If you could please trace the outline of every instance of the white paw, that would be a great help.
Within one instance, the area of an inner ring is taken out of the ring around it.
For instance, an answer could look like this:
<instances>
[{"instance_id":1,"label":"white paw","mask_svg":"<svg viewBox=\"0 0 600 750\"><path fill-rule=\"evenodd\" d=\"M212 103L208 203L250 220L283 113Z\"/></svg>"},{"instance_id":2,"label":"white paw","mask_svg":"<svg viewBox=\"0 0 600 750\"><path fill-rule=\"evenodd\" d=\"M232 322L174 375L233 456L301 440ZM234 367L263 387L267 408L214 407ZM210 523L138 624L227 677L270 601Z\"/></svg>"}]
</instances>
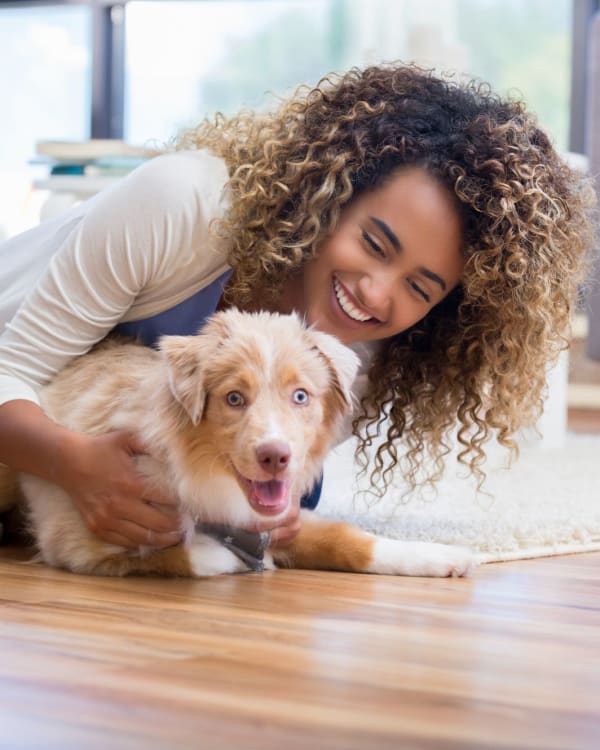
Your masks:
<instances>
[{"instance_id":1,"label":"white paw","mask_svg":"<svg viewBox=\"0 0 600 750\"><path fill-rule=\"evenodd\" d=\"M275 564L273 556L270 552L266 551L264 554L263 565L264 563L264 570L276 570L277 568L276 564Z\"/></svg>"},{"instance_id":2,"label":"white paw","mask_svg":"<svg viewBox=\"0 0 600 750\"><path fill-rule=\"evenodd\" d=\"M369 572L396 575L436 577L459 577L467 575L478 565L475 555L468 549L461 547L434 543L420 542L408 542L381 538L377 538L373 552L373 559Z\"/></svg>"},{"instance_id":3,"label":"white paw","mask_svg":"<svg viewBox=\"0 0 600 750\"><path fill-rule=\"evenodd\" d=\"M191 540L187 549L193 576L202 577L243 572L247 572L248 568L242 560L215 539L203 534L196 534Z\"/></svg>"},{"instance_id":4,"label":"white paw","mask_svg":"<svg viewBox=\"0 0 600 750\"><path fill-rule=\"evenodd\" d=\"M414 574L418 575L436 577L460 577L468 575L477 567L477 559L469 549L462 547L439 544L428 544L427 546L434 549L427 553L420 562L422 566L422 572Z\"/></svg>"}]
</instances>

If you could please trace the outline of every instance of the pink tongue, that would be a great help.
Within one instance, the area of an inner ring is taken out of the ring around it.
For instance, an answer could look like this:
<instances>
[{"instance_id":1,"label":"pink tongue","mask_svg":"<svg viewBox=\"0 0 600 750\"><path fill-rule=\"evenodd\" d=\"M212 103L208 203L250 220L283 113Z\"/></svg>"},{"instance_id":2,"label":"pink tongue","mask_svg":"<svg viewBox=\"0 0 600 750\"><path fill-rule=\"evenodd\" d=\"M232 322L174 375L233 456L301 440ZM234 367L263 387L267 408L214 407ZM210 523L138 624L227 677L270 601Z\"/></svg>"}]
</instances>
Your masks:
<instances>
[{"instance_id":1,"label":"pink tongue","mask_svg":"<svg viewBox=\"0 0 600 750\"><path fill-rule=\"evenodd\" d=\"M252 484L255 496L261 504L269 506L276 506L285 498L287 490L287 482L279 480L271 480L269 481L254 481Z\"/></svg>"}]
</instances>

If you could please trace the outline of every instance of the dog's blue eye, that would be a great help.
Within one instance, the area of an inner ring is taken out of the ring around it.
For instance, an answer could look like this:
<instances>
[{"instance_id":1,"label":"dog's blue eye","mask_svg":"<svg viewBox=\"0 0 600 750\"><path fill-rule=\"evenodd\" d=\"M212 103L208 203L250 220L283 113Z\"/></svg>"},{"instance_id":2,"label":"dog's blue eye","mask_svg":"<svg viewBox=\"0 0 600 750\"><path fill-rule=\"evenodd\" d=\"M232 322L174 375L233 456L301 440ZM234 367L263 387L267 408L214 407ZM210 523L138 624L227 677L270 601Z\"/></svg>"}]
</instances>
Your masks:
<instances>
[{"instance_id":1,"label":"dog's blue eye","mask_svg":"<svg viewBox=\"0 0 600 750\"><path fill-rule=\"evenodd\" d=\"M299 405L303 405L308 404L309 396L306 390L302 389L296 389L293 394L293 399L294 403Z\"/></svg>"},{"instance_id":2,"label":"dog's blue eye","mask_svg":"<svg viewBox=\"0 0 600 750\"><path fill-rule=\"evenodd\" d=\"M233 407L239 407L244 405L245 401L243 397L238 391L232 391L227 394L226 399L228 404Z\"/></svg>"}]
</instances>

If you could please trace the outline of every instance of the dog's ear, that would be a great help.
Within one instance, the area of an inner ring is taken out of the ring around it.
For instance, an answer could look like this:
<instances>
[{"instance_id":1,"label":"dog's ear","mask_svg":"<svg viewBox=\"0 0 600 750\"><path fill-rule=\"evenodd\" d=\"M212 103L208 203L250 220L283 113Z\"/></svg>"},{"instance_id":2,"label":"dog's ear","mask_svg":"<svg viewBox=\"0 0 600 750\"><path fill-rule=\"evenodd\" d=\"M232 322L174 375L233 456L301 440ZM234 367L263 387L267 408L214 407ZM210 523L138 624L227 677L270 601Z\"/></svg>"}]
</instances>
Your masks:
<instances>
[{"instance_id":1,"label":"dog's ear","mask_svg":"<svg viewBox=\"0 0 600 750\"><path fill-rule=\"evenodd\" d=\"M209 352L206 352L204 357L199 345L200 337L194 336L163 336L159 341L159 348L165 359L167 366L169 388L173 396L184 408L194 425L198 424L202 416L206 399L202 362L208 362Z\"/></svg>"},{"instance_id":2,"label":"dog's ear","mask_svg":"<svg viewBox=\"0 0 600 750\"><path fill-rule=\"evenodd\" d=\"M222 344L230 335L230 324L235 314L240 315L237 311L216 312L205 322L195 336L163 336L159 341L159 348L165 358L168 371L169 387L174 397L184 408L195 426L199 423L203 414L207 395L205 385L206 368Z\"/></svg>"},{"instance_id":3,"label":"dog's ear","mask_svg":"<svg viewBox=\"0 0 600 750\"><path fill-rule=\"evenodd\" d=\"M357 374L360 362L358 356L348 347L344 345L334 336L317 331L312 328L305 332L311 343L325 360L330 371L332 389L340 401L339 408L340 412L346 412L352 405L352 386Z\"/></svg>"}]
</instances>

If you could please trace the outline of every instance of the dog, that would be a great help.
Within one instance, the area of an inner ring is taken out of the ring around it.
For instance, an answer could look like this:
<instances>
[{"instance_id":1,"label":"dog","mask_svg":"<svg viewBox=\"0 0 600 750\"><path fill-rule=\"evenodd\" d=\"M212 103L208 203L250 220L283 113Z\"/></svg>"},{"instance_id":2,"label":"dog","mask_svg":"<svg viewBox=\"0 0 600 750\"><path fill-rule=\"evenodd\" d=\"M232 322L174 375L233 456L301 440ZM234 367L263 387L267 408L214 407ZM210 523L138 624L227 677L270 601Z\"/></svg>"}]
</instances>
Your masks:
<instances>
[{"instance_id":1,"label":"dog","mask_svg":"<svg viewBox=\"0 0 600 750\"><path fill-rule=\"evenodd\" d=\"M134 342L106 341L65 367L40 393L42 407L51 418L73 430L97 435L116 430L129 430L147 446L147 453L136 457L137 468L156 489L179 498L183 542L166 550L143 547L135 552L100 540L87 528L66 491L33 475L19 475L20 489L27 504L29 521L41 561L80 574L125 576L131 574L201 577L284 567L422 576L463 576L474 562L469 550L440 544L383 539L347 524L324 519L309 511L302 511L302 529L288 548L269 547L268 536L242 532L269 518L275 526L283 523L321 474L324 457L352 409L352 385L359 365L356 355L334 337L306 327L296 315L245 313L233 309L214 314L196 336L162 336L156 350ZM5 472L3 483L8 488L10 479Z\"/></svg>"}]
</instances>

